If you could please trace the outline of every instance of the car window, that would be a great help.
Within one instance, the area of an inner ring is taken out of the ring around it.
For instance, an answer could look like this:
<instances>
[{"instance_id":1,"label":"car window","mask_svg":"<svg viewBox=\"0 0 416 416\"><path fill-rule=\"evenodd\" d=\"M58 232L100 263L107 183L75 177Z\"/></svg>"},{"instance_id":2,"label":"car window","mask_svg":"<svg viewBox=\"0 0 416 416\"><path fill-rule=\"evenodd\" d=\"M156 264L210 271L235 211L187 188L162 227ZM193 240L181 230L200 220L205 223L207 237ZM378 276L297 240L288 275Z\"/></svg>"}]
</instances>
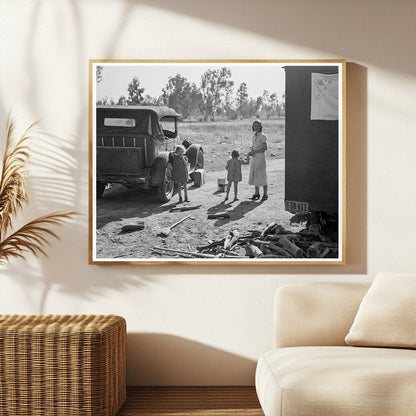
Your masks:
<instances>
[{"instance_id":1,"label":"car window","mask_svg":"<svg viewBox=\"0 0 416 416\"><path fill-rule=\"evenodd\" d=\"M134 134L143 134L153 136L161 135L162 132L158 122L157 115L149 111L124 111L121 113L120 111L114 112L108 110L105 112L98 112L97 117L97 128L100 129L100 125L106 131L112 134L123 134L127 133Z\"/></svg>"},{"instance_id":2,"label":"car window","mask_svg":"<svg viewBox=\"0 0 416 416\"><path fill-rule=\"evenodd\" d=\"M104 126L115 127L135 127L136 123L134 119L128 118L111 118L107 117L105 118L104 119Z\"/></svg>"},{"instance_id":3,"label":"car window","mask_svg":"<svg viewBox=\"0 0 416 416\"><path fill-rule=\"evenodd\" d=\"M169 134L173 136L176 132L176 126L175 121L177 120L173 117L165 117L160 120L160 121L162 128L166 134L167 131Z\"/></svg>"}]
</instances>

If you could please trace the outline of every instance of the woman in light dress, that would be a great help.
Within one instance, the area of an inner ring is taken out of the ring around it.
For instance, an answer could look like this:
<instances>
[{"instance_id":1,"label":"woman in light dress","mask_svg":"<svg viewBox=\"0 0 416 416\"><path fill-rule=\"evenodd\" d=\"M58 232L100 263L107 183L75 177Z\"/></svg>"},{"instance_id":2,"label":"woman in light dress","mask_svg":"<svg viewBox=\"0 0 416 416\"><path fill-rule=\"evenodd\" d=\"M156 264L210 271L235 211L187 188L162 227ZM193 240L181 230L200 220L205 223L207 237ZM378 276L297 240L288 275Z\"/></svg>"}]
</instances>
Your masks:
<instances>
[{"instance_id":1,"label":"woman in light dress","mask_svg":"<svg viewBox=\"0 0 416 416\"><path fill-rule=\"evenodd\" d=\"M252 125L252 129L254 133L252 140L252 145L251 150L248 154L251 158L250 164L249 185L254 185L255 191L251 199L254 200L260 199L260 194L259 190L262 185L263 189L263 193L262 200L264 201L268 199L268 189L266 167L265 153L267 149L267 137L262 132L263 128L261 122L256 120Z\"/></svg>"}]
</instances>

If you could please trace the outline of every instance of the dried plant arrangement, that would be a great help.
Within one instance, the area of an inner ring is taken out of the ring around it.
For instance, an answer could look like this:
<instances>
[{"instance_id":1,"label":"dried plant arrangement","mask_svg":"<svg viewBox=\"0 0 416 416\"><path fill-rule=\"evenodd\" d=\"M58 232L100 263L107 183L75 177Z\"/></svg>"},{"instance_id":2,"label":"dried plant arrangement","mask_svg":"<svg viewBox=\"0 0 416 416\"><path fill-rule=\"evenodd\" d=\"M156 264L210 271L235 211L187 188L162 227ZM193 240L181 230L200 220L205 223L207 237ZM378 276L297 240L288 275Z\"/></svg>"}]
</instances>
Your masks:
<instances>
[{"instance_id":1,"label":"dried plant arrangement","mask_svg":"<svg viewBox=\"0 0 416 416\"><path fill-rule=\"evenodd\" d=\"M6 263L13 257L24 259L24 255L29 252L36 256L42 254L46 256L45 247L50 244L50 238L60 239L52 229L53 226L62 224L66 220L71 218L79 213L71 211L55 212L32 220L17 230L13 232L13 220L24 205L29 202L25 185L27 174L26 165L29 159L29 148L26 143L32 137L31 133L39 121L34 122L27 128L19 139L14 140L15 124L9 115L7 126L7 133L0 180L0 264Z\"/></svg>"}]
</instances>

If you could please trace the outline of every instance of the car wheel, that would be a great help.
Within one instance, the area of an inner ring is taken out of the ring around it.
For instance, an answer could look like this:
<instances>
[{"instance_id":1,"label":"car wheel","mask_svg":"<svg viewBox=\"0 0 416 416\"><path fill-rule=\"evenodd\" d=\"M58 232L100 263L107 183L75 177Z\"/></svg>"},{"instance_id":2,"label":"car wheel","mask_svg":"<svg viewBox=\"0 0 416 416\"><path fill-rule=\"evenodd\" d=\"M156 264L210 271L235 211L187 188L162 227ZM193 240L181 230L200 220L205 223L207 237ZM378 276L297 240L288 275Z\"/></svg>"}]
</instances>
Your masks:
<instances>
[{"instance_id":1,"label":"car wheel","mask_svg":"<svg viewBox=\"0 0 416 416\"><path fill-rule=\"evenodd\" d=\"M172 171L172 165L169 163L167 163L165 169L164 175L164 179L159 185L157 189L158 197L162 202L169 202L173 194L174 187L174 183L171 177Z\"/></svg>"},{"instance_id":2,"label":"car wheel","mask_svg":"<svg viewBox=\"0 0 416 416\"><path fill-rule=\"evenodd\" d=\"M101 198L104 192L106 185L106 184L101 182L97 182L96 187L96 196L97 198Z\"/></svg>"}]
</instances>

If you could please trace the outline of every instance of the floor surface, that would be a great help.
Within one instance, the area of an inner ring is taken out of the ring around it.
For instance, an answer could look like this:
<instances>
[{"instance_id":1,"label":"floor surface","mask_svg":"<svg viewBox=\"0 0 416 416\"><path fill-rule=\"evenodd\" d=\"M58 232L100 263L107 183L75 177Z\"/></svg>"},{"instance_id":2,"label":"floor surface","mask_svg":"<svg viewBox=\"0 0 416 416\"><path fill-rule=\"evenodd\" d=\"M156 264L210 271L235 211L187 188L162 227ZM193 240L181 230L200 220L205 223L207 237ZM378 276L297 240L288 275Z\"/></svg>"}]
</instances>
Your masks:
<instances>
[{"instance_id":1,"label":"floor surface","mask_svg":"<svg viewBox=\"0 0 416 416\"><path fill-rule=\"evenodd\" d=\"M117 416L207 416L264 416L259 404L254 387L239 386L237 387L217 387L128 387L127 394L127 399Z\"/></svg>"}]
</instances>

